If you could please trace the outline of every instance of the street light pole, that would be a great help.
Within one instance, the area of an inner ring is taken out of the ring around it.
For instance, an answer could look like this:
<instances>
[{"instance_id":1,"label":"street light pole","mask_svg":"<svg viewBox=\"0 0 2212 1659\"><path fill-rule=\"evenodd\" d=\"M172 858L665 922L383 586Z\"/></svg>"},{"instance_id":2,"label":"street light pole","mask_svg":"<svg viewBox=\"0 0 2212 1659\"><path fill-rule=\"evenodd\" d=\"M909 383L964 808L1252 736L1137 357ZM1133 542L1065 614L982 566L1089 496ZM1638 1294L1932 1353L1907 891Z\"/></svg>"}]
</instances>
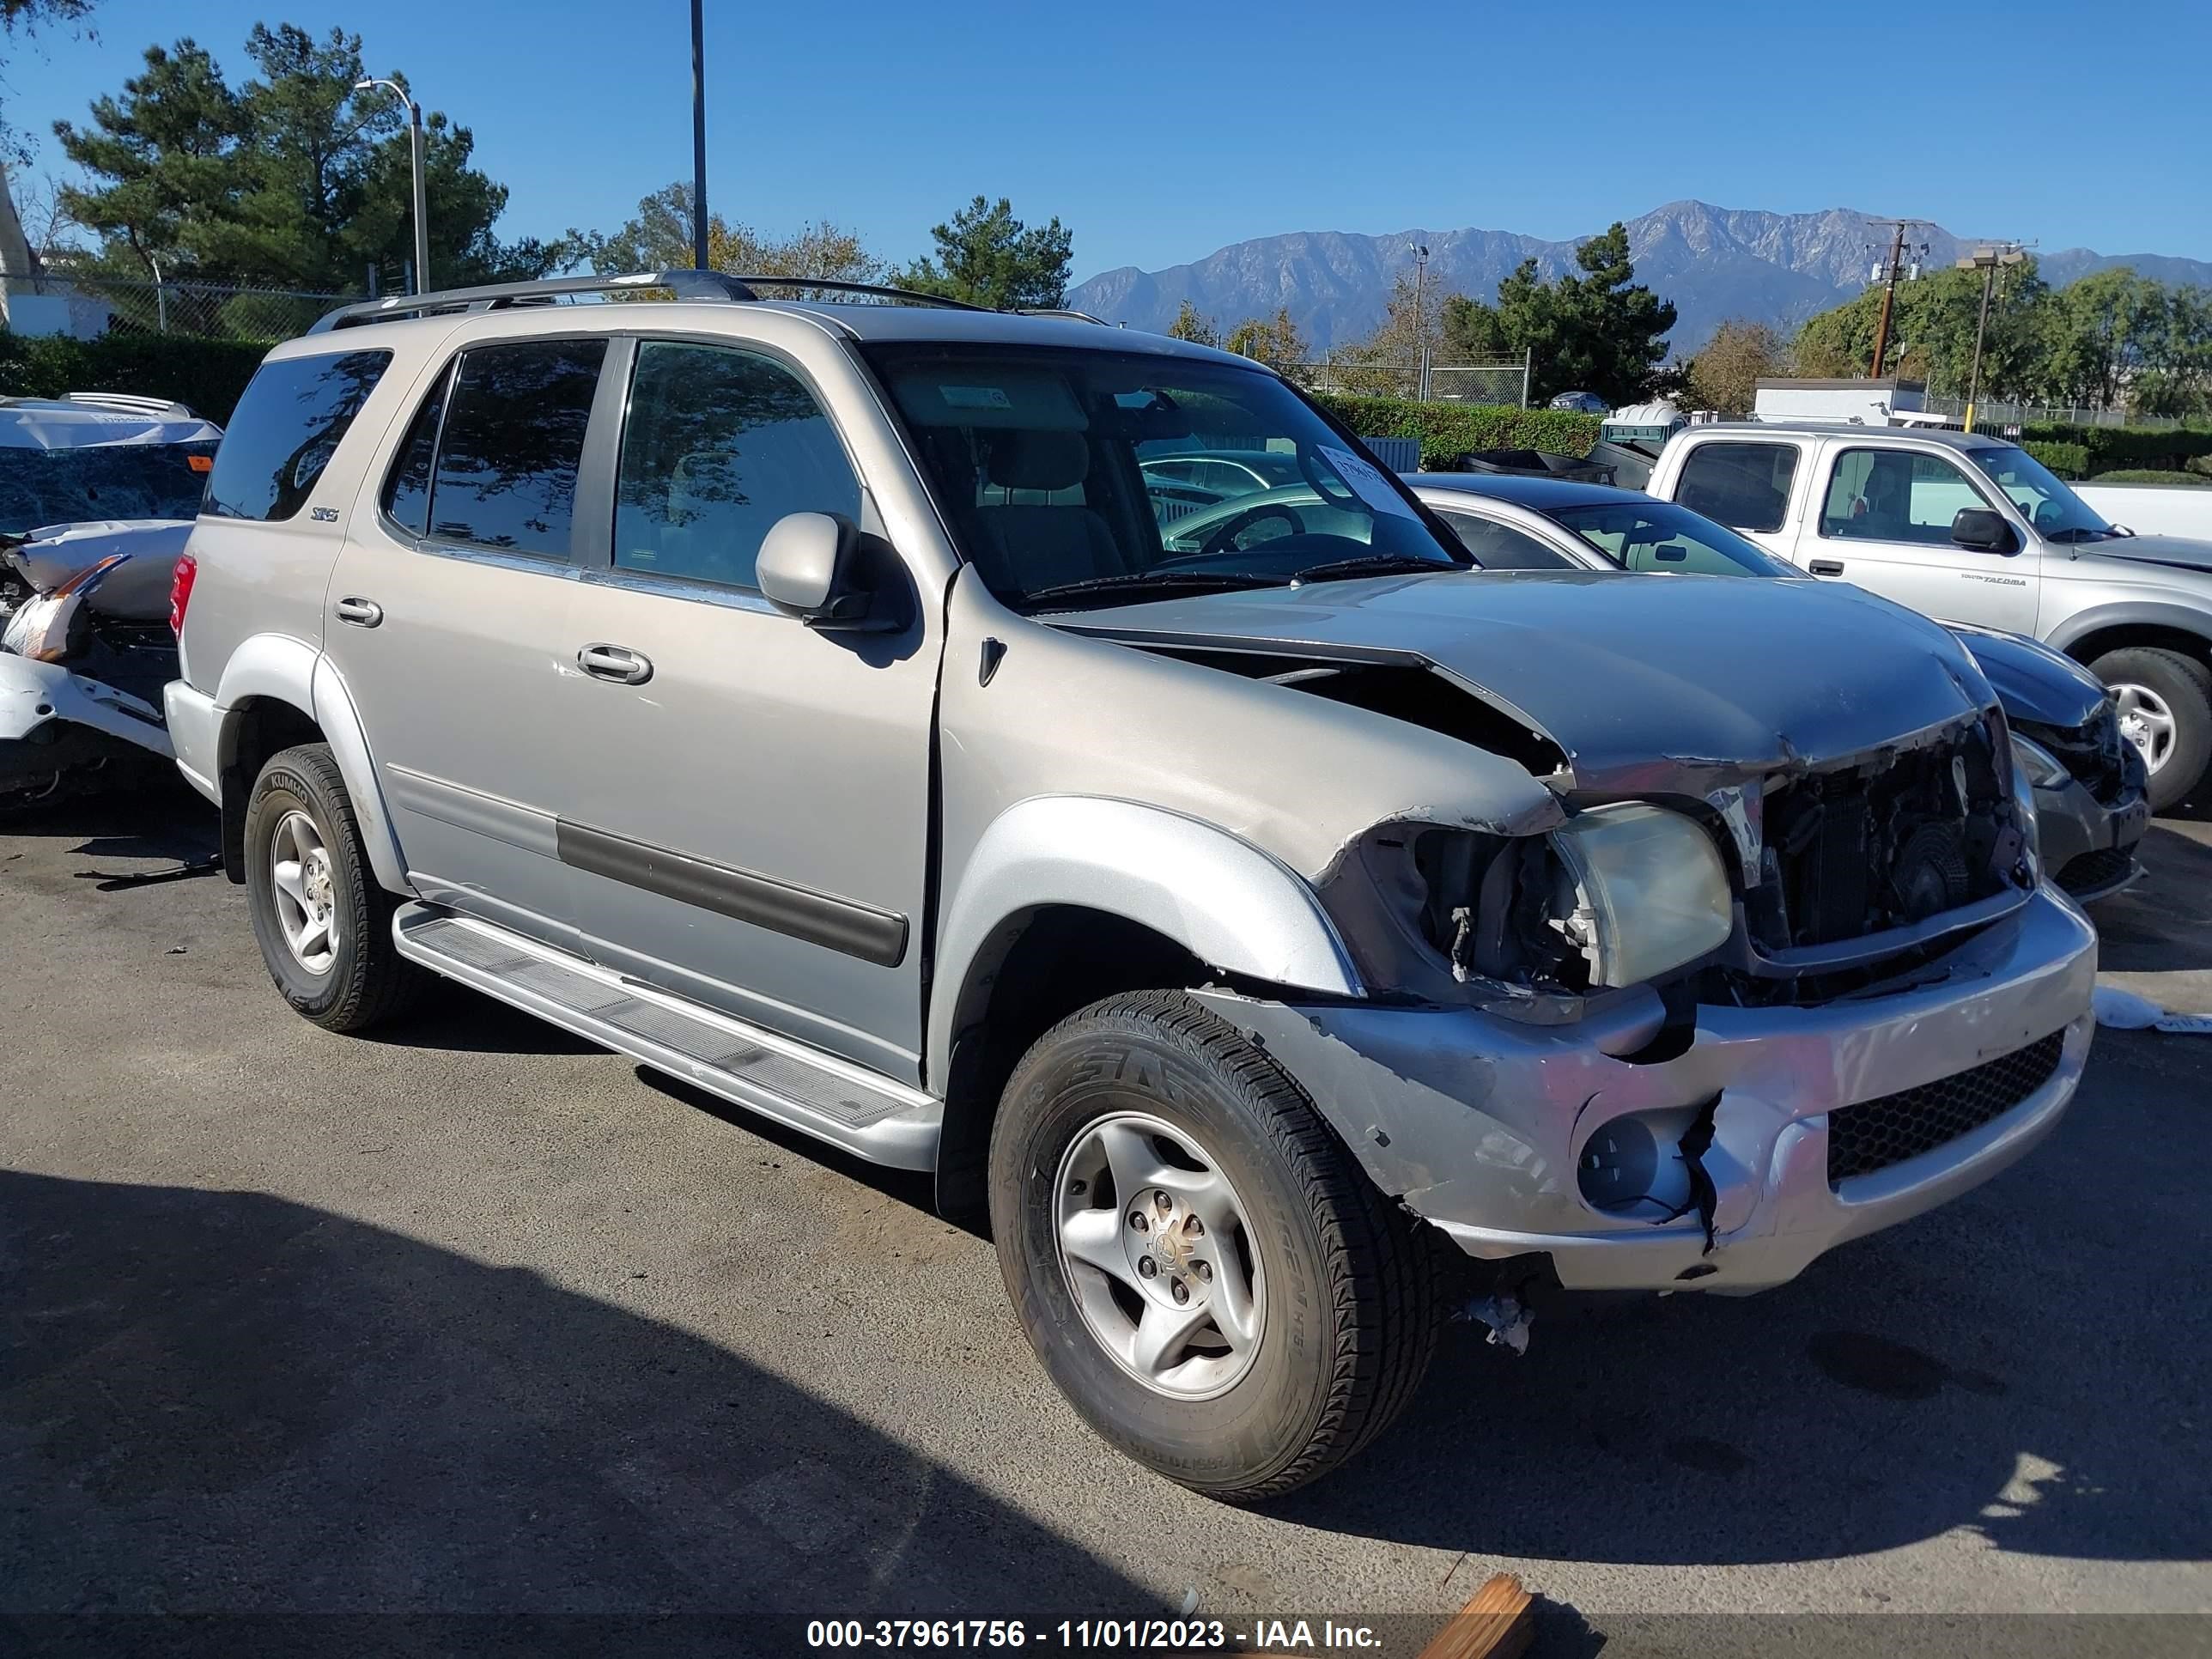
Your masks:
<instances>
[{"instance_id":1,"label":"street light pole","mask_svg":"<svg viewBox=\"0 0 2212 1659\"><path fill-rule=\"evenodd\" d=\"M691 0L691 31L694 167L693 216L694 268L702 270L709 269L709 242L707 195L706 116L704 96L703 47L703 0Z\"/></svg>"},{"instance_id":2,"label":"street light pole","mask_svg":"<svg viewBox=\"0 0 2212 1659\"><path fill-rule=\"evenodd\" d=\"M370 78L355 83L356 93L382 87L399 97L409 115L415 259L415 292L420 294L429 290L426 172L426 142L420 106L400 83L390 79Z\"/></svg>"},{"instance_id":3,"label":"street light pole","mask_svg":"<svg viewBox=\"0 0 2212 1659\"><path fill-rule=\"evenodd\" d=\"M1999 266L2021 264L2026 257L2021 244L2009 243L1996 246L1979 246L1972 255L1956 261L1959 269L1980 269L1983 277L1977 333L1970 377L1970 386L1962 423L1965 430L1972 432L1986 327L1995 280Z\"/></svg>"},{"instance_id":4,"label":"street light pole","mask_svg":"<svg viewBox=\"0 0 2212 1659\"><path fill-rule=\"evenodd\" d=\"M1417 377L1416 388L1417 399L1425 402L1428 397L1428 355L1423 331L1423 289L1425 263L1429 256L1429 250L1425 245L1409 244L1416 264L1416 281L1413 323Z\"/></svg>"}]
</instances>

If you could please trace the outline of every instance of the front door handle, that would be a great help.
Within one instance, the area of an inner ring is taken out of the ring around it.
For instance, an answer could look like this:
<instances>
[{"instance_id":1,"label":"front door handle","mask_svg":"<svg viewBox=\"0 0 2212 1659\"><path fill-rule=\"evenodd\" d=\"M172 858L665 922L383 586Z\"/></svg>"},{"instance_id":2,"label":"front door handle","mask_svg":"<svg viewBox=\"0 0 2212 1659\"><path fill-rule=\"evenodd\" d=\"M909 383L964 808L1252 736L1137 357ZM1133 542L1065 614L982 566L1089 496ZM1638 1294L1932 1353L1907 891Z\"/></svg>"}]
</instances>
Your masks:
<instances>
[{"instance_id":1,"label":"front door handle","mask_svg":"<svg viewBox=\"0 0 2212 1659\"><path fill-rule=\"evenodd\" d=\"M356 596L347 596L337 600L334 608L337 618L343 623L367 629L375 628L382 622L384 614L380 606L372 600Z\"/></svg>"},{"instance_id":2,"label":"front door handle","mask_svg":"<svg viewBox=\"0 0 2212 1659\"><path fill-rule=\"evenodd\" d=\"M584 673L606 681L633 685L643 684L650 678L653 669L648 659L626 647L605 643L590 643L580 648L577 654L577 663Z\"/></svg>"},{"instance_id":3,"label":"front door handle","mask_svg":"<svg viewBox=\"0 0 2212 1659\"><path fill-rule=\"evenodd\" d=\"M1816 575L1836 576L1843 574L1844 567L1841 561L1825 559L1814 559L1808 563L1811 573Z\"/></svg>"}]
</instances>

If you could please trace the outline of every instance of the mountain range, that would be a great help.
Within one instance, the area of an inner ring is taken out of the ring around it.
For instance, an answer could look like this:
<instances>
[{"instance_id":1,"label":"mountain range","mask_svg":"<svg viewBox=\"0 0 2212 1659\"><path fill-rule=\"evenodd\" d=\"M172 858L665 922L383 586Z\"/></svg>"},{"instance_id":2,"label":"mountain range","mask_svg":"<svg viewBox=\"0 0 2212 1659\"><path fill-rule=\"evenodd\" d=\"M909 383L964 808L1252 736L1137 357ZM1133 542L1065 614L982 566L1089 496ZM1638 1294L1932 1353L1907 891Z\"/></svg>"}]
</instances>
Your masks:
<instances>
[{"instance_id":1,"label":"mountain range","mask_svg":"<svg viewBox=\"0 0 2212 1659\"><path fill-rule=\"evenodd\" d=\"M1112 321L1154 331L1168 327L1185 299L1223 328L1286 307L1318 351L1364 338L1382 321L1395 277L1411 269L1410 243L1429 247L1428 291L1494 301L1498 283L1524 259L1534 258L1547 278L1570 270L1580 240L1550 240L1506 231L1415 229L1382 236L1323 231L1297 232L1235 243L1199 261L1150 272L1127 266L1103 272L1069 290L1067 304ZM1876 257L1869 244L1887 240L1863 212L1841 208L1797 215L1729 209L1684 199L1626 222L1637 280L1677 306L1673 355L1689 356L1730 318L1764 321L1788 333L1810 315L1850 300L1863 289ZM2075 248L2037 253L2045 280L2061 285L2095 270L2122 264L2166 283L2212 286L2212 262L2155 254L2109 255ZM1928 244L1923 267L1942 270L1976 244L1929 224L1913 231L1911 245Z\"/></svg>"}]
</instances>

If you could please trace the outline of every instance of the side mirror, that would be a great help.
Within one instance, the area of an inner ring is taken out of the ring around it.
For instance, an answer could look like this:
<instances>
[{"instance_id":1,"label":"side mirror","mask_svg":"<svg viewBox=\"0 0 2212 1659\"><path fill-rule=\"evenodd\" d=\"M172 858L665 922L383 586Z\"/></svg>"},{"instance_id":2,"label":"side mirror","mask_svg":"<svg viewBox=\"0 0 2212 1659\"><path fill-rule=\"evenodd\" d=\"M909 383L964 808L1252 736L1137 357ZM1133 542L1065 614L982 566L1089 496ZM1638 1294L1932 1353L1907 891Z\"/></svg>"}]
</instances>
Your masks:
<instances>
[{"instance_id":1,"label":"side mirror","mask_svg":"<svg viewBox=\"0 0 2212 1659\"><path fill-rule=\"evenodd\" d=\"M1975 550L2008 554L2017 550L2013 529L1998 512L1989 508L1961 508L1954 518L1950 538L1954 544Z\"/></svg>"},{"instance_id":2,"label":"side mirror","mask_svg":"<svg viewBox=\"0 0 2212 1659\"><path fill-rule=\"evenodd\" d=\"M854 525L838 515L800 511L786 515L773 524L758 550L755 579L760 592L779 608L803 617L809 624L834 626L866 609L866 594L855 591L849 583L848 566L858 536Z\"/></svg>"}]
</instances>

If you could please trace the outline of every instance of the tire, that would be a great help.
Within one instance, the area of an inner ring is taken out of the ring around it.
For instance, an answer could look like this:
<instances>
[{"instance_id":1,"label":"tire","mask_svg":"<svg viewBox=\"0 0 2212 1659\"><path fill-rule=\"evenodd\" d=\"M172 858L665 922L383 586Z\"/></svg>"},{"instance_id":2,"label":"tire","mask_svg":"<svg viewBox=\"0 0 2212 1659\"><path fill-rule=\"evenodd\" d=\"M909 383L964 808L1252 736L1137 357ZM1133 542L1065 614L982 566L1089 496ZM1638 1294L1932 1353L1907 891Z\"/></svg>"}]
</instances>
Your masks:
<instances>
[{"instance_id":1,"label":"tire","mask_svg":"<svg viewBox=\"0 0 2212 1659\"><path fill-rule=\"evenodd\" d=\"M1413 1397L1427 1367L1437 1330L1435 1259L1409 1218L1370 1184L1297 1083L1241 1033L1179 992L1150 991L1107 999L1066 1019L1041 1037L1015 1068L994 1126L989 1164L990 1213L1003 1276L1025 1332L1052 1379L1097 1434L1129 1457L1191 1489L1238 1504L1274 1498L1330 1471L1380 1434ZM1245 1315L1218 1314L1175 1365L1148 1382L1110 1342L1172 1276L1226 1310L1243 1302ZM1085 1255L1124 1252L1193 1252L1145 1279L1095 1268L1063 1253L1063 1226L1081 1224ZM1152 1148L1152 1180L1176 1184L1125 1193L1096 1147L1121 1146L1126 1130ZM1234 1208L1237 1223L1186 1241L1182 1194L1205 1190ZM1168 1216L1154 1244L1134 1231L1136 1215ZM1199 1175L1165 1162L1170 1145L1195 1156ZM1209 1253L1220 1266L1200 1284ZM1146 1141L1147 1122L1168 1132Z\"/></svg>"},{"instance_id":2,"label":"tire","mask_svg":"<svg viewBox=\"0 0 2212 1659\"><path fill-rule=\"evenodd\" d=\"M432 979L428 971L398 956L391 934L391 918L398 901L378 885L346 788L327 745L316 743L285 750L265 763L248 799L244 834L246 885L253 928L272 981L295 1012L325 1030L344 1033L362 1031L410 1006ZM323 860L289 859L319 899L316 908L330 918L329 948L301 953L290 940L294 920L302 914L279 888L277 836L287 835L286 853L297 852L290 826L303 817L319 841Z\"/></svg>"},{"instance_id":3,"label":"tire","mask_svg":"<svg viewBox=\"0 0 2212 1659\"><path fill-rule=\"evenodd\" d=\"M2212 758L2212 672L2178 652L2139 646L2107 653L2090 665L2093 672L2122 695L2124 721L2128 718L2130 691L2140 700L2146 713L2166 722L2166 745L2154 763L2153 754L2145 753L2146 765L2151 767L2147 792L2153 811L2161 812L2185 801L2203 781Z\"/></svg>"}]
</instances>

